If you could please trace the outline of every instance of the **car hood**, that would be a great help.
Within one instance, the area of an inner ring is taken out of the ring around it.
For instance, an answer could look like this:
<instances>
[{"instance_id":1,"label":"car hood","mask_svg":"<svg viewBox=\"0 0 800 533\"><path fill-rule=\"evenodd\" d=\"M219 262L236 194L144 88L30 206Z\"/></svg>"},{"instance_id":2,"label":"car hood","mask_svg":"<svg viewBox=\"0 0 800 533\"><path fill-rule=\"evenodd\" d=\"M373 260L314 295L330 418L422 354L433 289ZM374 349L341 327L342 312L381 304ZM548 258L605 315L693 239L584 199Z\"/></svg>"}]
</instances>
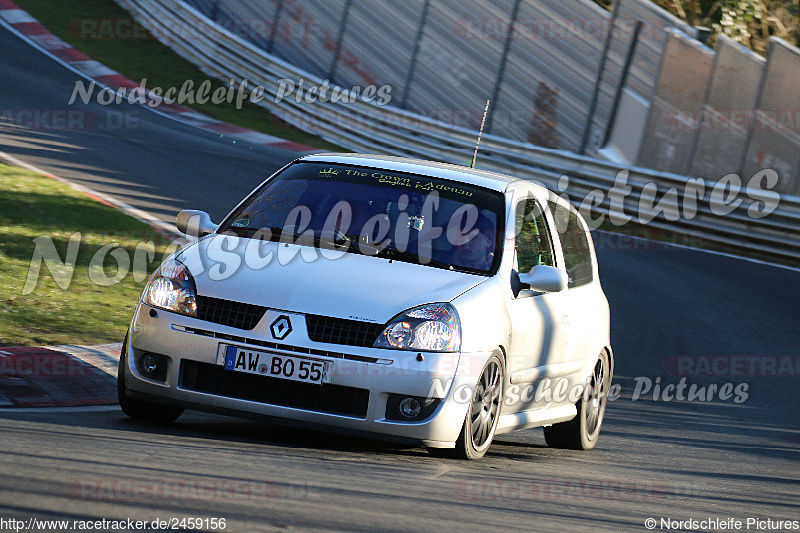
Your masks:
<instances>
[{"instance_id":1,"label":"car hood","mask_svg":"<svg viewBox=\"0 0 800 533\"><path fill-rule=\"evenodd\" d=\"M400 312L418 305L435 302L447 302L484 281L486 277L387 259L273 242L262 243L256 251L258 241L244 238L212 235L197 242L183 250L178 257L193 275L199 295L264 306L274 309L372 322L385 323Z\"/></svg>"}]
</instances>

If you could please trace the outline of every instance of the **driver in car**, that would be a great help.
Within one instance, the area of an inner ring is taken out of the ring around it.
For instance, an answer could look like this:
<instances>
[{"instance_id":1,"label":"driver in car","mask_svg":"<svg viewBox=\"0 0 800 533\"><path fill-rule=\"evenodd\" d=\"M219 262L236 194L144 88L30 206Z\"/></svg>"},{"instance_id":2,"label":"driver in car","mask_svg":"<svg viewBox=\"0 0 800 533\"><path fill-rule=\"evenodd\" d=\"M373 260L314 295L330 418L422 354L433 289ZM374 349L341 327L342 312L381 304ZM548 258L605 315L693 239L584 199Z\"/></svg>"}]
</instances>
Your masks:
<instances>
[{"instance_id":1,"label":"driver in car","mask_svg":"<svg viewBox=\"0 0 800 533\"><path fill-rule=\"evenodd\" d=\"M454 242L450 242L453 246L450 258L450 263L455 266L471 269L488 270L491 266L494 259L496 225L484 214L481 214L477 220L473 230L456 236Z\"/></svg>"}]
</instances>

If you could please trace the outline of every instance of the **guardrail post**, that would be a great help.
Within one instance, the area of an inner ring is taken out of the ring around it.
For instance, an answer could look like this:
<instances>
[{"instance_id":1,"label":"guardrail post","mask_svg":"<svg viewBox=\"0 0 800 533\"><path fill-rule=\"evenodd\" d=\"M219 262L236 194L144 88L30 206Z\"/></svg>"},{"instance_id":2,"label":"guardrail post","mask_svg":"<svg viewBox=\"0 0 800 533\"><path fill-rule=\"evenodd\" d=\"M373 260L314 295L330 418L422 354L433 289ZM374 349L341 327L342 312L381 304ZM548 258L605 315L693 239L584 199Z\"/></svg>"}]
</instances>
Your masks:
<instances>
[{"instance_id":1,"label":"guardrail post","mask_svg":"<svg viewBox=\"0 0 800 533\"><path fill-rule=\"evenodd\" d=\"M769 43L766 55L764 66L756 95L752 117L748 122L748 127L745 139L744 148L740 156L738 171L739 176L742 176L747 162L747 158L752 140L754 124L758 122L761 102L762 97L764 92L769 71L770 62L772 58L775 47L773 43Z\"/></svg>"},{"instance_id":2,"label":"guardrail post","mask_svg":"<svg viewBox=\"0 0 800 533\"><path fill-rule=\"evenodd\" d=\"M269 40L268 45L266 50L268 53L272 53L274 46L278 28L279 26L279 20L283 10L284 0L279 0L273 19L273 23Z\"/></svg>"},{"instance_id":3,"label":"guardrail post","mask_svg":"<svg viewBox=\"0 0 800 533\"><path fill-rule=\"evenodd\" d=\"M719 53L715 53L707 83L695 126L695 133L693 138L691 147L686 157L684 172L687 176L691 175L691 172L703 129L703 125L708 108L715 76L719 59Z\"/></svg>"},{"instance_id":4,"label":"guardrail post","mask_svg":"<svg viewBox=\"0 0 800 533\"><path fill-rule=\"evenodd\" d=\"M411 85L416 68L417 61L424 29L427 21L430 2L430 0L425 0L416 36L410 64L406 78L400 105L400 109L406 109L408 97L409 97Z\"/></svg>"},{"instance_id":5,"label":"guardrail post","mask_svg":"<svg viewBox=\"0 0 800 533\"><path fill-rule=\"evenodd\" d=\"M500 60L500 64L490 100L495 103L495 111L497 108L497 100L503 80L507 62L507 58L517 19L521 0L515 0L512 10L508 28L506 35L503 49ZM493 120L496 113L492 113L488 118L485 131L490 132L492 131Z\"/></svg>"},{"instance_id":6,"label":"guardrail post","mask_svg":"<svg viewBox=\"0 0 800 533\"><path fill-rule=\"evenodd\" d=\"M609 141L618 110L620 101L628 76L641 29L643 25L643 21L637 20L634 31L631 44L626 57L620 82L617 88L608 122L606 126L604 137L602 143L603 146L607 145Z\"/></svg>"},{"instance_id":7,"label":"guardrail post","mask_svg":"<svg viewBox=\"0 0 800 533\"><path fill-rule=\"evenodd\" d=\"M620 2L616 0L610 20L610 23L605 41L596 81L591 100L586 124L578 153L584 155L588 143L599 97L600 89L611 44L614 30L618 17L619 6Z\"/></svg>"},{"instance_id":8,"label":"guardrail post","mask_svg":"<svg viewBox=\"0 0 800 533\"><path fill-rule=\"evenodd\" d=\"M331 66L329 70L328 79L333 81L341 50L343 38L347 23L350 9L352 5L352 0L347 0L344 8L341 25L340 26L336 42L336 46Z\"/></svg>"}]
</instances>

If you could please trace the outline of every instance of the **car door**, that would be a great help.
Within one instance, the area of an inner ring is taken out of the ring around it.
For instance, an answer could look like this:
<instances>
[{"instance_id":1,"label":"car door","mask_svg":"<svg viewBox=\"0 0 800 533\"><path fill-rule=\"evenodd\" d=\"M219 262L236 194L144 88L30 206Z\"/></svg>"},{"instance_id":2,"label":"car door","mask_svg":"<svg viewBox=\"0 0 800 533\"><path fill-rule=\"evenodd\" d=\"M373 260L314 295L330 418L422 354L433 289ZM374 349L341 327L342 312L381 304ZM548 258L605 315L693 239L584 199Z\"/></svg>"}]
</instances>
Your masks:
<instances>
[{"instance_id":1,"label":"car door","mask_svg":"<svg viewBox=\"0 0 800 533\"><path fill-rule=\"evenodd\" d=\"M537 400L536 391L544 378L558 377L564 371L566 339L564 325L568 321L566 295L564 291L556 293L540 293L525 288L513 292L507 304L512 330L507 357L509 372L510 389L505 408L507 412L544 408L553 402L551 397L544 395ZM512 278L515 274L528 272L536 265L563 266L558 264L557 253L560 249L553 240L557 234L553 231L541 203L532 195L519 200L514 208L515 239Z\"/></svg>"},{"instance_id":2,"label":"car door","mask_svg":"<svg viewBox=\"0 0 800 533\"><path fill-rule=\"evenodd\" d=\"M577 211L566 202L548 201L549 206L560 241L564 263L568 276L568 287L564 294L568 312L568 318L566 324L566 358L571 361L592 361L598 356L596 343L597 335L595 331L602 322L597 318L604 314L598 306L598 284L594 283L596 276L596 267L587 228Z\"/></svg>"}]
</instances>

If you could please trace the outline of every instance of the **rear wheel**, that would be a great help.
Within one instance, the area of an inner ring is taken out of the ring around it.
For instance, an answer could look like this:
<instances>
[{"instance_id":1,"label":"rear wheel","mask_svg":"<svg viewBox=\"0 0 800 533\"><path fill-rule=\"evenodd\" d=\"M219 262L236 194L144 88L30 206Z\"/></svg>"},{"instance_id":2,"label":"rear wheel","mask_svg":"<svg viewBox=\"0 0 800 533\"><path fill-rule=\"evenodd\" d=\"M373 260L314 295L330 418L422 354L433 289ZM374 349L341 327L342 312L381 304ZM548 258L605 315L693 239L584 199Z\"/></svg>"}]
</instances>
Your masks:
<instances>
[{"instance_id":1,"label":"rear wheel","mask_svg":"<svg viewBox=\"0 0 800 533\"><path fill-rule=\"evenodd\" d=\"M504 366L502 360L496 355L492 355L485 365L474 391L471 400L462 428L454 448L428 448L429 453L434 456L474 460L483 457L491 444L499 419L503 395L504 373Z\"/></svg>"},{"instance_id":2,"label":"rear wheel","mask_svg":"<svg viewBox=\"0 0 800 533\"><path fill-rule=\"evenodd\" d=\"M125 372L127 364L128 340L126 336L121 352L118 369L117 386L118 398L121 409L128 416L135 419L151 422L162 423L167 423L175 421L184 411L184 409L131 398L127 396L125 382Z\"/></svg>"},{"instance_id":3,"label":"rear wheel","mask_svg":"<svg viewBox=\"0 0 800 533\"><path fill-rule=\"evenodd\" d=\"M546 442L550 447L583 450L594 449L598 439L607 403L607 395L611 380L611 370L609 356L604 350L599 356L583 395L576 405L577 409L577 415L574 419L543 428Z\"/></svg>"}]
</instances>

